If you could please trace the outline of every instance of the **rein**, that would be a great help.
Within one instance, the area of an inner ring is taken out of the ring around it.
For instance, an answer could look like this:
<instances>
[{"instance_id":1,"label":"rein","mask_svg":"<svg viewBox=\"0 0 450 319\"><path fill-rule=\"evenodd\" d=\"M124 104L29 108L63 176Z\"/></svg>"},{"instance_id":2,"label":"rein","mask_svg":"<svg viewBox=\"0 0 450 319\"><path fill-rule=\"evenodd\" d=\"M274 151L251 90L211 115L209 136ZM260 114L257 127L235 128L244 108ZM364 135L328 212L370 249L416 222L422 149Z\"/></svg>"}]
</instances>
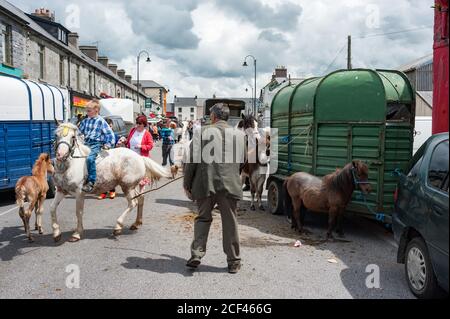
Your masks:
<instances>
[{"instance_id":1,"label":"rein","mask_svg":"<svg viewBox=\"0 0 450 319\"><path fill-rule=\"evenodd\" d=\"M357 169L354 167L351 168L351 169L353 180L353 182L356 189L358 185L363 184L369 184L371 183L367 180L363 181L357 179L355 170Z\"/></svg>"},{"instance_id":2,"label":"rein","mask_svg":"<svg viewBox=\"0 0 450 319\"><path fill-rule=\"evenodd\" d=\"M135 196L130 200L132 200L136 199L136 198L141 196L161 189L178 180L182 178L184 178L184 176L181 176L177 178L157 188L148 190Z\"/></svg>"}]
</instances>

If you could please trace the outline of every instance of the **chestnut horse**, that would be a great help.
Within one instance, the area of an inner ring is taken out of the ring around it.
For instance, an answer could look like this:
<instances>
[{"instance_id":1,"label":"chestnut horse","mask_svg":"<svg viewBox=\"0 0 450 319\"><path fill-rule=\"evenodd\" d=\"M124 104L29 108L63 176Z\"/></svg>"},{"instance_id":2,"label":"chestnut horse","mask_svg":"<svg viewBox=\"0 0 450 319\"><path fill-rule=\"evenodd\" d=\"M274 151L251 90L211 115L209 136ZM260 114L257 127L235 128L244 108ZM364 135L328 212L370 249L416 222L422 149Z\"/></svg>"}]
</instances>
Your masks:
<instances>
[{"instance_id":1,"label":"chestnut horse","mask_svg":"<svg viewBox=\"0 0 450 319\"><path fill-rule=\"evenodd\" d=\"M334 172L321 178L302 172L296 173L287 178L284 184L285 196L285 208L292 208L292 228L297 229L300 233L303 232L303 222L306 209L317 212L325 212L329 213L327 238L333 238L332 233L337 222L337 231L340 236L344 236L342 225L343 214L347 205L351 199L352 193L358 186L364 194L368 194L372 190L368 179L368 168L366 164L358 160L354 160L342 169L338 169Z\"/></svg>"},{"instance_id":2,"label":"chestnut horse","mask_svg":"<svg viewBox=\"0 0 450 319\"><path fill-rule=\"evenodd\" d=\"M20 178L17 182L15 188L16 203L19 207L19 214L24 224L25 231L30 242L34 242L31 235L29 222L34 208L36 216L35 229L41 234L43 233L42 224L43 204L46 198L46 194L49 188L47 180L47 173L54 174L54 169L49 154L43 152L36 161L32 170L32 176L25 176ZM25 202L29 203L28 209L25 209Z\"/></svg>"}]
</instances>

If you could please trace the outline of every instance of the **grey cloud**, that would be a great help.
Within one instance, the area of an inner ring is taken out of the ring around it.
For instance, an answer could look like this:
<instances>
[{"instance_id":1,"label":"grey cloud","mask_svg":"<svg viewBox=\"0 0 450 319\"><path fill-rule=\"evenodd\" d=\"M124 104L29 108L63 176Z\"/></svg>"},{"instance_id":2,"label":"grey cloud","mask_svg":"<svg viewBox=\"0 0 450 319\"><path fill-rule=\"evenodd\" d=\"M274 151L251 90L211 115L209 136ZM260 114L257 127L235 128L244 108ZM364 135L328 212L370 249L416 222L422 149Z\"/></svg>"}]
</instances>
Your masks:
<instances>
[{"instance_id":1,"label":"grey cloud","mask_svg":"<svg viewBox=\"0 0 450 319\"><path fill-rule=\"evenodd\" d=\"M278 33L271 30L264 30L259 34L258 39L259 40L263 40L271 42L277 42L285 44L287 44L287 41L285 37L282 33Z\"/></svg>"},{"instance_id":2,"label":"grey cloud","mask_svg":"<svg viewBox=\"0 0 450 319\"><path fill-rule=\"evenodd\" d=\"M291 3L285 3L281 4L274 9L268 6L263 4L257 0L216 0L217 5L219 8L223 8L229 11L230 13L243 18L261 28L276 28L287 32L296 27L298 20L302 13L302 7L299 5Z\"/></svg>"},{"instance_id":3,"label":"grey cloud","mask_svg":"<svg viewBox=\"0 0 450 319\"><path fill-rule=\"evenodd\" d=\"M133 1L127 5L126 9L129 17L132 17L132 22L134 33L144 35L147 39L168 49L196 49L200 40L192 31L193 23L190 10L196 7L197 1L189 1L184 5L177 6L182 0L174 0L166 2L154 0L152 1Z\"/></svg>"}]
</instances>

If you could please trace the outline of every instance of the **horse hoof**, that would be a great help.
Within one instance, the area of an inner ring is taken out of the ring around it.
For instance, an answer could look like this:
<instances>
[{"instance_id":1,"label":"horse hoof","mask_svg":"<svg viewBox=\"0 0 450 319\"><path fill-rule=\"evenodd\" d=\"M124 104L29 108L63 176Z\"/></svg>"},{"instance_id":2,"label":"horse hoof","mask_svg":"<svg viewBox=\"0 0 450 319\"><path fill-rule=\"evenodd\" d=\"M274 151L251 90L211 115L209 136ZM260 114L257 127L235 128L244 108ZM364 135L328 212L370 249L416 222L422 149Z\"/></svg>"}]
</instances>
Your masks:
<instances>
[{"instance_id":1,"label":"horse hoof","mask_svg":"<svg viewBox=\"0 0 450 319\"><path fill-rule=\"evenodd\" d=\"M80 241L80 238L75 237L71 237L69 240L70 243L74 243Z\"/></svg>"},{"instance_id":2,"label":"horse hoof","mask_svg":"<svg viewBox=\"0 0 450 319\"><path fill-rule=\"evenodd\" d=\"M41 229L39 229L39 234L42 235L43 234L43 230Z\"/></svg>"},{"instance_id":3,"label":"horse hoof","mask_svg":"<svg viewBox=\"0 0 450 319\"><path fill-rule=\"evenodd\" d=\"M35 240L31 237L29 237L28 240L29 243L33 243L34 241Z\"/></svg>"},{"instance_id":4,"label":"horse hoof","mask_svg":"<svg viewBox=\"0 0 450 319\"><path fill-rule=\"evenodd\" d=\"M255 206L251 206L250 209L252 211L256 211L256 210Z\"/></svg>"},{"instance_id":5,"label":"horse hoof","mask_svg":"<svg viewBox=\"0 0 450 319\"><path fill-rule=\"evenodd\" d=\"M114 230L113 233L114 236L120 236L122 234L122 230Z\"/></svg>"},{"instance_id":6,"label":"horse hoof","mask_svg":"<svg viewBox=\"0 0 450 319\"><path fill-rule=\"evenodd\" d=\"M36 225L34 230L38 230L39 229L37 225Z\"/></svg>"},{"instance_id":7,"label":"horse hoof","mask_svg":"<svg viewBox=\"0 0 450 319\"><path fill-rule=\"evenodd\" d=\"M60 233L58 236L54 237L54 242L59 242L61 239L62 235Z\"/></svg>"},{"instance_id":8,"label":"horse hoof","mask_svg":"<svg viewBox=\"0 0 450 319\"><path fill-rule=\"evenodd\" d=\"M139 227L135 225L132 225L130 228L130 230L135 231L139 229Z\"/></svg>"}]
</instances>

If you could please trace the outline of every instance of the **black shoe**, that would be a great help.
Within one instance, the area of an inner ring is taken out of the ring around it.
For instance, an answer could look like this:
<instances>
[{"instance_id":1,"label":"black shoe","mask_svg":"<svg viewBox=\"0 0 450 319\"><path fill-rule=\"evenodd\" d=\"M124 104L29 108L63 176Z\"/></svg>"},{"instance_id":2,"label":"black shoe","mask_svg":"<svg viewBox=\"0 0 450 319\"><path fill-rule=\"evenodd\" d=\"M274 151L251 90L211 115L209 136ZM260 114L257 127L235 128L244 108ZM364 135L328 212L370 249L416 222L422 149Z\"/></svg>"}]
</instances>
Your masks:
<instances>
[{"instance_id":1,"label":"black shoe","mask_svg":"<svg viewBox=\"0 0 450 319\"><path fill-rule=\"evenodd\" d=\"M186 266L190 268L196 268L200 265L201 261L200 258L196 257L192 257L187 261Z\"/></svg>"},{"instance_id":2,"label":"black shoe","mask_svg":"<svg viewBox=\"0 0 450 319\"><path fill-rule=\"evenodd\" d=\"M232 264L228 265L228 272L231 274L235 274L240 270L241 266L241 264L239 263L234 263L236 264Z\"/></svg>"},{"instance_id":3,"label":"black shoe","mask_svg":"<svg viewBox=\"0 0 450 319\"><path fill-rule=\"evenodd\" d=\"M93 191L94 187L94 183L93 182L89 182L83 186L82 191L86 193L91 193Z\"/></svg>"},{"instance_id":4,"label":"black shoe","mask_svg":"<svg viewBox=\"0 0 450 319\"><path fill-rule=\"evenodd\" d=\"M245 191L250 191L250 186L249 185L245 185L242 190Z\"/></svg>"}]
</instances>

